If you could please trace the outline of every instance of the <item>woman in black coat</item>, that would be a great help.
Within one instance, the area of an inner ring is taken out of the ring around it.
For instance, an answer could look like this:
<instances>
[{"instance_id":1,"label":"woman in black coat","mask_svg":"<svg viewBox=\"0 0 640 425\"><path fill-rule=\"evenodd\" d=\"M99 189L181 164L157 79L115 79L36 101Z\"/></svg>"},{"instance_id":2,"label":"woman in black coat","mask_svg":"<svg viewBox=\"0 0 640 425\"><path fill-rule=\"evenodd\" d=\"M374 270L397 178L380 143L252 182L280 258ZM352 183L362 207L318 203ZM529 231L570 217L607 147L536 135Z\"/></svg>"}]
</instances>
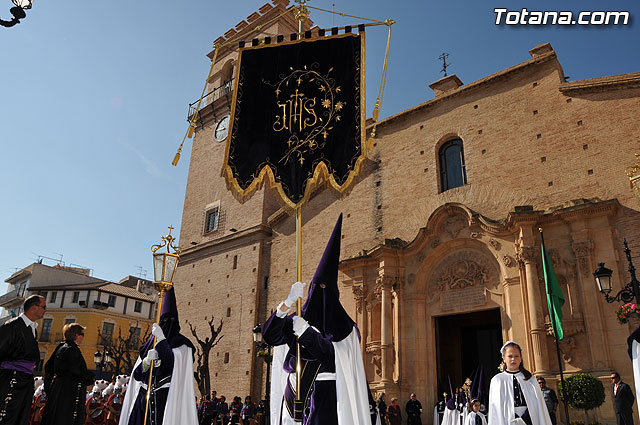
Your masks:
<instances>
[{"instance_id":1,"label":"woman in black coat","mask_svg":"<svg viewBox=\"0 0 640 425\"><path fill-rule=\"evenodd\" d=\"M64 326L63 330L65 341L59 345L45 365L45 392L48 398L44 410L41 425L83 425L85 417L86 387L94 382L94 375L87 368L86 363L78 346L84 338L84 327L77 323L72 323Z\"/></svg>"}]
</instances>

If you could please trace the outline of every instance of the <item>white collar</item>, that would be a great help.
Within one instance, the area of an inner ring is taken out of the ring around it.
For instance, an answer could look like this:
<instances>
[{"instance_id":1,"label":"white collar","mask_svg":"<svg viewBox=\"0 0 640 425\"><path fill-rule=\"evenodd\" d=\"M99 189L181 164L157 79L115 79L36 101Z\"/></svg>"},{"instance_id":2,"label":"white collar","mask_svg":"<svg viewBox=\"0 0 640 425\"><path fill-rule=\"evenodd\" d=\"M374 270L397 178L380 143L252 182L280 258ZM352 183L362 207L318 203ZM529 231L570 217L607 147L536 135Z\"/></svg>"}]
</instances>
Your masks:
<instances>
[{"instance_id":1,"label":"white collar","mask_svg":"<svg viewBox=\"0 0 640 425\"><path fill-rule=\"evenodd\" d=\"M35 330L37 328L38 324L37 322L32 321L23 313L22 313L18 316L21 318L22 318L26 325L30 327Z\"/></svg>"}]
</instances>

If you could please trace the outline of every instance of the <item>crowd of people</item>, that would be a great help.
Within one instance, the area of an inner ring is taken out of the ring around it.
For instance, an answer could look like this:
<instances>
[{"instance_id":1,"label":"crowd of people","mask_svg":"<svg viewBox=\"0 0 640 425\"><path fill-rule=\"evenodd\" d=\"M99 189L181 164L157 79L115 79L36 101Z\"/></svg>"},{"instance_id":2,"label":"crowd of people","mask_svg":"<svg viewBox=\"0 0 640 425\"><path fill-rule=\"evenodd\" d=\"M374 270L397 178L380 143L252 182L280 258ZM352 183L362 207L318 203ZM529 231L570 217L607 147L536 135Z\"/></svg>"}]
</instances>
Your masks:
<instances>
[{"instance_id":1,"label":"crowd of people","mask_svg":"<svg viewBox=\"0 0 640 425\"><path fill-rule=\"evenodd\" d=\"M127 375L119 375L110 382L105 380L96 380L91 390L81 399L84 407L84 419L82 423L86 425L118 425L129 378ZM44 388L45 381L43 377L34 377L34 386L35 390L29 418L29 425L41 425L44 423L51 423L51 421L43 422L45 411L54 411L52 407L46 408L48 402L55 403L55 397L52 396L53 402L48 400L47 393ZM48 416L56 413L47 413ZM59 405L55 410L60 409Z\"/></svg>"},{"instance_id":2,"label":"crowd of people","mask_svg":"<svg viewBox=\"0 0 640 425\"><path fill-rule=\"evenodd\" d=\"M376 411L380 418L381 425L403 425L403 416L401 407L397 404L398 400L396 397L391 398L391 404L387 405L386 400L386 393L381 393L376 404ZM412 393L409 400L406 402L404 410L407 416L407 425L422 425L421 419L422 409L422 404L416 399L416 394Z\"/></svg>"},{"instance_id":3,"label":"crowd of people","mask_svg":"<svg viewBox=\"0 0 640 425\"><path fill-rule=\"evenodd\" d=\"M85 327L77 323L66 324L63 328L64 341L58 344L43 367L44 376L34 378L34 369L40 357L37 340L36 321L42 318L47 308L45 298L39 295L30 296L24 301L22 314L0 326L0 425L119 425L121 416L127 425L175 423L197 423L193 376L193 345L180 331L174 292L166 291L161 310L159 323L152 326L152 337L142 345L131 378L124 375L118 376L113 382L95 381L94 375L88 368L78 345L83 343Z\"/></svg>"},{"instance_id":4,"label":"crowd of people","mask_svg":"<svg viewBox=\"0 0 640 425\"><path fill-rule=\"evenodd\" d=\"M246 396L243 403L240 396L235 396L231 402L227 402L224 395L217 396L217 392L213 391L211 395L207 395L201 398L197 404L198 420L200 425L262 425L266 423L266 408L265 401L262 400L257 403L253 402L250 396Z\"/></svg>"}]
</instances>

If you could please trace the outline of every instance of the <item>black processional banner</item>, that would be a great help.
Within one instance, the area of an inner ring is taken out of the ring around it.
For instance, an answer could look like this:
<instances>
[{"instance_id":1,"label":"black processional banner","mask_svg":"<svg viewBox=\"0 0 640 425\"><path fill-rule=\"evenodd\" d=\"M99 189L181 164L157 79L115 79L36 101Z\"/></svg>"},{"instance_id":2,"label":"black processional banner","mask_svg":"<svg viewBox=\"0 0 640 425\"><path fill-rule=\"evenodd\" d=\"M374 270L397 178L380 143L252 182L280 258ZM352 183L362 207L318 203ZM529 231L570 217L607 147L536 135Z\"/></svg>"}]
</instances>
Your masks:
<instances>
[{"instance_id":1,"label":"black processional banner","mask_svg":"<svg viewBox=\"0 0 640 425\"><path fill-rule=\"evenodd\" d=\"M315 184L326 181L339 192L345 191L357 174L365 153L365 110L364 33L349 34L243 48L238 58L230 124L223 174L229 188L240 201L246 200L267 180L271 187L276 188L284 204L292 208L299 207L308 200Z\"/></svg>"}]
</instances>

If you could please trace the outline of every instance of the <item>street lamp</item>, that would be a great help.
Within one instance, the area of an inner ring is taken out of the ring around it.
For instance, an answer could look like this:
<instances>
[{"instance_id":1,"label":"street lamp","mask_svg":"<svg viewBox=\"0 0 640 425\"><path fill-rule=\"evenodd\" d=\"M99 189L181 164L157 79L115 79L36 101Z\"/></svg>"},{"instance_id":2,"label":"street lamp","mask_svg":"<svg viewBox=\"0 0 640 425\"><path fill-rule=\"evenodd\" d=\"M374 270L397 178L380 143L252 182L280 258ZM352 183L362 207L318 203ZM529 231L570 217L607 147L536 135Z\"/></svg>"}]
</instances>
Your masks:
<instances>
[{"instance_id":1,"label":"street lamp","mask_svg":"<svg viewBox=\"0 0 640 425\"><path fill-rule=\"evenodd\" d=\"M104 353L100 351L96 351L94 354L94 362L99 373L99 378L103 380L103 371L107 369L108 365L111 365L112 357L111 352L107 350L103 346Z\"/></svg>"},{"instance_id":2,"label":"street lamp","mask_svg":"<svg viewBox=\"0 0 640 425\"><path fill-rule=\"evenodd\" d=\"M10 9L10 13L14 16L10 21L5 21L0 19L0 26L7 27L11 27L19 23L20 23L20 19L24 19L26 16L25 10L31 9L33 0L11 0L15 6Z\"/></svg>"},{"instance_id":3,"label":"street lamp","mask_svg":"<svg viewBox=\"0 0 640 425\"><path fill-rule=\"evenodd\" d=\"M162 243L151 245L151 250L153 254L154 272L154 280L153 285L158 291L158 297L156 323L159 324L162 310L163 299L166 292L172 289L173 285L173 279L179 260L181 249L178 245L174 245L176 238L170 234L174 228L169 225L169 235L161 237ZM144 419L142 423L146 424L149 410L149 406L151 391L147 391L145 409ZM155 362L151 362L147 388L152 388L153 376ZM155 349L158 340L154 340L153 348ZM166 248L166 252L160 252L160 248Z\"/></svg>"},{"instance_id":4,"label":"street lamp","mask_svg":"<svg viewBox=\"0 0 640 425\"><path fill-rule=\"evenodd\" d=\"M604 263L599 263L598 269L593 272L598 290L604 295L605 299L608 303L612 303L616 301L621 301L625 303L629 303L635 299L635 303L640 303L640 283L637 279L635 273L635 268L632 263L631 254L626 238L624 240L625 252L629 266L628 269L632 280L624 286L616 295L612 297L609 295L612 289L611 282L612 270L604 267Z\"/></svg>"},{"instance_id":5,"label":"street lamp","mask_svg":"<svg viewBox=\"0 0 640 425\"><path fill-rule=\"evenodd\" d=\"M270 372L272 359L272 355L271 353L272 347L263 340L261 325L258 323L253 330L253 334L254 342L258 350L258 357L261 357L266 364L267 368L266 374L265 403L265 423L269 423L270 417L269 411L270 407Z\"/></svg>"}]
</instances>

